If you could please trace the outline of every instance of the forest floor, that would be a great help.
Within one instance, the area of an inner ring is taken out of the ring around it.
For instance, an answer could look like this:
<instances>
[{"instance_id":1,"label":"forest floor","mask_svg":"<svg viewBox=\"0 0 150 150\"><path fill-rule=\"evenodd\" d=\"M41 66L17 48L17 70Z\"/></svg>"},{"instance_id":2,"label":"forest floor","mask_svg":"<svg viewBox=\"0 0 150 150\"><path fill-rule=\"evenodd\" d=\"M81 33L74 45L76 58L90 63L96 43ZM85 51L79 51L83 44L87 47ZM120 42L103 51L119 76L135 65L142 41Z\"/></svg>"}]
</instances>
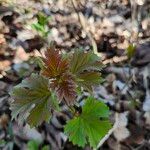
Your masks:
<instances>
[{"instance_id":1,"label":"forest floor","mask_svg":"<svg viewBox=\"0 0 150 150\"><path fill-rule=\"evenodd\" d=\"M53 1L39 0L35 1L31 0L20 0L18 1L0 0L0 149L8 150L27 149L31 140L37 140L41 141L40 146L48 145L51 141L46 134L46 128L41 127L37 129L30 129L25 125L18 125L17 121L11 121L11 110L8 108L12 100L9 95L12 87L19 83L33 72L39 72L39 69L34 61L33 57L38 56L47 48L48 43L53 42L55 47L66 53L76 49L91 50L93 49L95 53L99 55L103 63L106 67L102 70L102 75L106 80L104 83L94 88L95 97L104 101L110 108L113 124L116 119L119 123L112 133L105 142L100 149L103 150L150 150L150 2L147 1L143 4L137 4L135 20L131 19L134 12L129 0L86 0L79 0L75 3L71 3L75 0L59 0ZM50 16L44 31L35 30L32 26L37 22L37 16L41 11L46 16ZM64 149L80 149L77 147L73 147L67 140ZM130 57L130 50L133 43L135 46L135 53ZM136 15L142 16L139 20L139 26L137 20ZM43 35L46 31L50 31L44 38ZM85 149L90 150L87 146ZM116 113L118 117L115 119ZM32 150L37 150L33 148Z\"/></svg>"}]
</instances>

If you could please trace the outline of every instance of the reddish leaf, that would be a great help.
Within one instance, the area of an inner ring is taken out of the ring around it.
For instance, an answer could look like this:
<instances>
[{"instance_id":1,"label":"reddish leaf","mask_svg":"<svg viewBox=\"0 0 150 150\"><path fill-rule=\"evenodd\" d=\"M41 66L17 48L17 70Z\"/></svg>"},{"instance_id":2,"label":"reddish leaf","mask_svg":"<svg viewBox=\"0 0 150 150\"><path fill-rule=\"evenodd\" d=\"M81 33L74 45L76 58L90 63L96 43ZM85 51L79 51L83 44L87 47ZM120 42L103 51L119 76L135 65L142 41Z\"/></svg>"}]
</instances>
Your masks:
<instances>
[{"instance_id":1,"label":"reddish leaf","mask_svg":"<svg viewBox=\"0 0 150 150\"><path fill-rule=\"evenodd\" d=\"M68 73L64 74L63 74L59 80L58 79L54 79L51 83L51 87L55 90L59 99L62 100L64 99L67 104L70 105L74 103L76 96L76 85L74 81L74 79L72 75Z\"/></svg>"},{"instance_id":2,"label":"reddish leaf","mask_svg":"<svg viewBox=\"0 0 150 150\"><path fill-rule=\"evenodd\" d=\"M73 76L69 73L69 67L67 59L63 59L59 53L59 51L58 50L54 50L54 48L50 48L52 49L48 49L45 53L45 57L47 57L44 59L45 67L43 70L43 75L44 75L49 78L53 80L51 80L51 85L50 85L56 92L59 99L59 100L63 100L64 99L66 103L70 104L69 105L73 103L75 99L76 95L76 87Z\"/></svg>"},{"instance_id":3,"label":"reddish leaf","mask_svg":"<svg viewBox=\"0 0 150 150\"><path fill-rule=\"evenodd\" d=\"M43 60L45 64L45 69L44 67L43 72L42 74L50 78L54 78L60 76L68 70L68 63L66 59L62 59L61 55L59 54L59 50L55 50L54 48L52 48L48 49L45 53L45 59Z\"/></svg>"}]
</instances>

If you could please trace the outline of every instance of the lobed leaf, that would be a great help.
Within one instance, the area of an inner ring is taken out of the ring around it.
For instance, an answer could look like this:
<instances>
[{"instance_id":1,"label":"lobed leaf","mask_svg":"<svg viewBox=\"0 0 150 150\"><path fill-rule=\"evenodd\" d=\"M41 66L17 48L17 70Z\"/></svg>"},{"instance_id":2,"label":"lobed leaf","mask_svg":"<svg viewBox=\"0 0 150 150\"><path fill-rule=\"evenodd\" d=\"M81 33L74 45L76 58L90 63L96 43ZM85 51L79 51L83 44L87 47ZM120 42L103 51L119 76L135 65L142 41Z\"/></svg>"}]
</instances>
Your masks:
<instances>
[{"instance_id":1,"label":"lobed leaf","mask_svg":"<svg viewBox=\"0 0 150 150\"><path fill-rule=\"evenodd\" d=\"M65 127L65 133L69 136L69 140L75 145L77 144L78 146L83 147L84 147L87 142L86 137L85 128L84 124L83 119L79 117L75 117L75 118L69 121Z\"/></svg>"},{"instance_id":2,"label":"lobed leaf","mask_svg":"<svg viewBox=\"0 0 150 150\"><path fill-rule=\"evenodd\" d=\"M79 50L75 52L74 53L70 59L70 71L75 75L77 83L79 86L84 88L91 92L92 90L92 86L99 84L102 80L102 79L99 72L102 68L103 66L100 60L99 61L99 57L92 52L90 51L86 52Z\"/></svg>"},{"instance_id":3,"label":"lobed leaf","mask_svg":"<svg viewBox=\"0 0 150 150\"><path fill-rule=\"evenodd\" d=\"M27 122L32 126L36 126L40 124L44 121L49 121L49 120L51 116L51 111L52 109L59 110L58 101L57 103L56 96L55 97L54 93L50 92L49 88L48 79L47 79L40 75L36 74L32 74L30 77L22 81L22 83L21 83L12 90L11 96L12 96L14 100L12 104L11 103L12 115L12 119L16 118L19 115L18 119L21 121L27 119Z\"/></svg>"},{"instance_id":4,"label":"lobed leaf","mask_svg":"<svg viewBox=\"0 0 150 150\"><path fill-rule=\"evenodd\" d=\"M71 104L73 104L76 97L76 85L74 81L73 75L70 72L69 74L69 69L68 62L66 58L62 58L62 56L60 55L58 50L54 50L53 48L48 50L47 50L45 54L46 58L44 59L45 65L45 69L43 71L43 75L47 76L48 78L52 79L51 82L50 86L55 90L57 95L60 101L64 99L66 103Z\"/></svg>"},{"instance_id":5,"label":"lobed leaf","mask_svg":"<svg viewBox=\"0 0 150 150\"><path fill-rule=\"evenodd\" d=\"M99 118L101 117L104 118L108 118L109 116L109 109L105 103L104 105L104 103L97 100L92 97L88 97L86 101L86 103L83 108L82 111L82 113L85 117L85 114L88 118L88 116L92 117L91 116Z\"/></svg>"},{"instance_id":6,"label":"lobed leaf","mask_svg":"<svg viewBox=\"0 0 150 150\"><path fill-rule=\"evenodd\" d=\"M109 111L108 107L103 103L94 99L94 98L91 97L87 99L85 104L82 109L82 113L78 116L69 121L65 127L65 133L69 136L69 140L72 141L73 144L77 144L79 146L84 147L87 142L89 142L90 146L94 148L96 148L96 147L99 142L107 133L111 126L110 122L108 121ZM101 117L101 121L100 119Z\"/></svg>"},{"instance_id":7,"label":"lobed leaf","mask_svg":"<svg viewBox=\"0 0 150 150\"><path fill-rule=\"evenodd\" d=\"M49 78L58 78L64 73L68 71L68 64L67 59L63 59L59 53L59 51L58 50L54 50L54 48L52 48L48 49L45 53L45 59L43 60L45 64L45 68L43 70L42 74Z\"/></svg>"},{"instance_id":8,"label":"lobed leaf","mask_svg":"<svg viewBox=\"0 0 150 150\"><path fill-rule=\"evenodd\" d=\"M103 81L99 72L85 72L79 75L78 76L79 79L77 79L77 82L79 86L84 88L88 90L88 91L92 91L92 86L96 85Z\"/></svg>"},{"instance_id":9,"label":"lobed leaf","mask_svg":"<svg viewBox=\"0 0 150 150\"><path fill-rule=\"evenodd\" d=\"M95 85L99 84L101 81L100 73L97 71L102 69L102 64L99 60L99 57L92 52L91 51L87 52L86 53L80 50L76 51L73 55L67 55L64 57L60 55L58 50L56 50L53 48L50 49L48 49L45 53L44 64L45 66L43 70L42 69L42 74L50 79L51 79L51 85L56 92L60 100L64 99L68 104L73 104L75 100L77 89L77 87L81 88L82 87L90 91L91 93L92 89L92 86Z\"/></svg>"},{"instance_id":10,"label":"lobed leaf","mask_svg":"<svg viewBox=\"0 0 150 150\"><path fill-rule=\"evenodd\" d=\"M68 105L69 103L69 105L74 103L76 96L76 85L74 81L74 79L72 75L68 73L64 74L59 78L59 81L58 79L54 79L51 83L50 85L51 85L56 92L59 99L59 100L63 100L63 98Z\"/></svg>"},{"instance_id":11,"label":"lobed leaf","mask_svg":"<svg viewBox=\"0 0 150 150\"><path fill-rule=\"evenodd\" d=\"M70 59L70 70L72 73L77 75L81 73L86 70L101 70L103 66L101 62L100 63L100 58L91 51L85 52L81 50L78 50L74 52Z\"/></svg>"}]
</instances>

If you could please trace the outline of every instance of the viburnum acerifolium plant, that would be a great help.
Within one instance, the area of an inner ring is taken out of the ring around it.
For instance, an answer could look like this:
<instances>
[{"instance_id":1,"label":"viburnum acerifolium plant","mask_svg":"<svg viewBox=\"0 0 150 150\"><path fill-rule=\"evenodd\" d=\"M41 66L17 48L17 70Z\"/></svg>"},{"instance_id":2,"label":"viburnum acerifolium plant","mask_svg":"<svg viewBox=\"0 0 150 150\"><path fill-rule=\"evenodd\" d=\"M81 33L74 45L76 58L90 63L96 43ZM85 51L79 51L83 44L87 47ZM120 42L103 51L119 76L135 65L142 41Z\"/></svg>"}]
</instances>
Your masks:
<instances>
[{"instance_id":1,"label":"viburnum acerifolium plant","mask_svg":"<svg viewBox=\"0 0 150 150\"><path fill-rule=\"evenodd\" d=\"M18 121L26 120L28 124L32 127L40 125L44 121L50 121L51 116L53 111L61 111L61 108L59 107L59 103L64 102L72 111L73 118L67 122L64 128L65 133L73 144L78 146L83 147L89 143L91 147L96 148L100 140L106 135L108 131L111 127L111 124L108 119L109 115L109 110L107 106L102 102L92 97L88 97L85 101L83 106L81 106L81 110L79 113L79 109L75 109L80 106L79 105L76 99L78 91L82 89L92 92L92 86L100 84L102 80L100 72L103 66L100 60L100 58L91 51L84 52L83 50L77 50L64 56L60 52L60 51L54 48L50 48L45 52L45 56L41 60L43 66L41 70L40 74L33 74L29 77L25 79L18 85L13 88L11 95L14 100L11 105L12 115L12 119L18 119Z\"/></svg>"}]
</instances>

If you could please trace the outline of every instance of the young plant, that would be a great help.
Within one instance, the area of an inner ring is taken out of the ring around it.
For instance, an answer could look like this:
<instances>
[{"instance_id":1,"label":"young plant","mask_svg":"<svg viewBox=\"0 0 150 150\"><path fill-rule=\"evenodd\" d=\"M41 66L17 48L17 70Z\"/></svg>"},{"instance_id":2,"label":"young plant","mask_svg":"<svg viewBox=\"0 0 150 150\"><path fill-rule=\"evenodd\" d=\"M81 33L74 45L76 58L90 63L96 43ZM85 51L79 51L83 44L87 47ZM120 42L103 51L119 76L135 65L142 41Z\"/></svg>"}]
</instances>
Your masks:
<instances>
[{"instance_id":1,"label":"young plant","mask_svg":"<svg viewBox=\"0 0 150 150\"><path fill-rule=\"evenodd\" d=\"M136 49L135 45L131 44L130 44L126 50L128 59L131 60L131 59L135 53L135 47Z\"/></svg>"},{"instance_id":2,"label":"young plant","mask_svg":"<svg viewBox=\"0 0 150 150\"><path fill-rule=\"evenodd\" d=\"M30 140L27 144L27 150L39 150L40 142L35 140ZM41 150L49 150L50 149L48 145L46 145L42 147Z\"/></svg>"},{"instance_id":3,"label":"young plant","mask_svg":"<svg viewBox=\"0 0 150 150\"><path fill-rule=\"evenodd\" d=\"M92 93L92 86L100 84L102 80L100 72L103 66L98 56L96 56L92 51L85 52L77 49L74 53L71 53L66 56L61 55L59 50L55 50L54 48L49 48L45 53L45 57L42 58L43 63L42 69L40 74L33 74L28 78L24 80L18 85L13 89L11 94L14 100L11 105L12 113L12 118L18 118L19 121L26 120L32 127L40 125L44 120L49 122L53 111L57 111L61 110L58 103L64 102L69 108L73 116L71 120L66 123L65 128L65 133L69 139L72 143L82 147L89 143L91 147L96 148L98 143L108 131L111 127L108 117L109 117L109 110L107 106L103 103L99 101L92 97L86 98L83 106L79 106L78 102L76 99L78 90L82 91L84 89Z\"/></svg>"},{"instance_id":4,"label":"young plant","mask_svg":"<svg viewBox=\"0 0 150 150\"><path fill-rule=\"evenodd\" d=\"M32 24L32 26L31 27L38 32L38 33L42 38L46 38L50 32L50 30L48 28L48 23L51 17L47 17L44 13L40 12L39 14L38 12L37 19L37 23Z\"/></svg>"}]
</instances>

